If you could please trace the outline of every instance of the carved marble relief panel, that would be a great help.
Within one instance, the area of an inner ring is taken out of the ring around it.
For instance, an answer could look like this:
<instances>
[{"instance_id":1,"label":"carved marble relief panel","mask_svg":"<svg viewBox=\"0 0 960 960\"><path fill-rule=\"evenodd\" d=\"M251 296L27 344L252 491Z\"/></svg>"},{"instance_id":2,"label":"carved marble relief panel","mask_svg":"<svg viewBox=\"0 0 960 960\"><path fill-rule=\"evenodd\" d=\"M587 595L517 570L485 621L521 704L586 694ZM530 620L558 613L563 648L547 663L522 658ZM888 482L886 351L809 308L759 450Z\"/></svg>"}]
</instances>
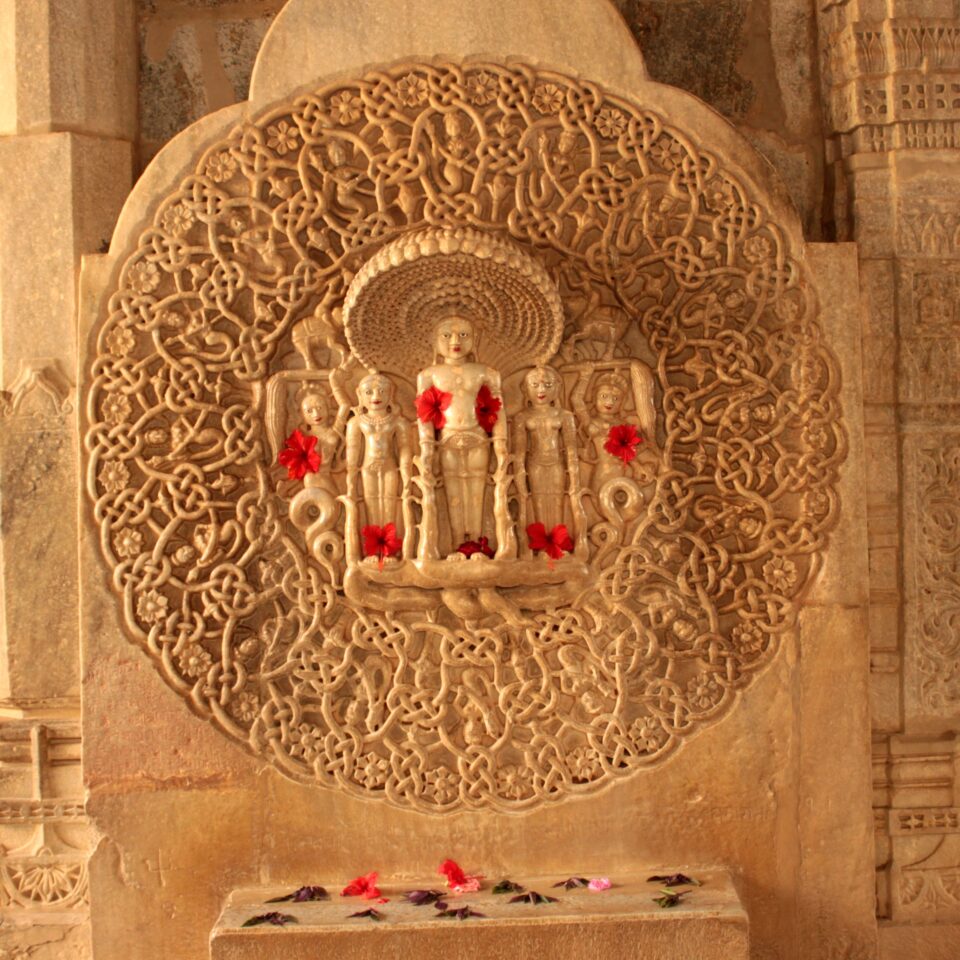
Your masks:
<instances>
[{"instance_id":1,"label":"carved marble relief panel","mask_svg":"<svg viewBox=\"0 0 960 960\"><path fill-rule=\"evenodd\" d=\"M128 633L193 709L290 776L434 812L475 805L517 809L587 791L663 759L698 728L724 715L791 628L837 510L834 482L844 452L835 364L822 343L811 288L776 222L723 161L664 118L574 79L520 65L411 63L303 95L213 146L158 208L123 266L94 345L87 405L87 491Z\"/></svg>"},{"instance_id":2,"label":"carved marble relief panel","mask_svg":"<svg viewBox=\"0 0 960 960\"><path fill-rule=\"evenodd\" d=\"M908 719L921 722L934 718L954 719L960 709L960 526L960 434L934 434L909 436L906 451L908 489L914 491L914 501L907 510L909 536L907 569L911 571L908 590L909 603L906 620L908 658L905 667L905 700Z\"/></svg>"}]
</instances>

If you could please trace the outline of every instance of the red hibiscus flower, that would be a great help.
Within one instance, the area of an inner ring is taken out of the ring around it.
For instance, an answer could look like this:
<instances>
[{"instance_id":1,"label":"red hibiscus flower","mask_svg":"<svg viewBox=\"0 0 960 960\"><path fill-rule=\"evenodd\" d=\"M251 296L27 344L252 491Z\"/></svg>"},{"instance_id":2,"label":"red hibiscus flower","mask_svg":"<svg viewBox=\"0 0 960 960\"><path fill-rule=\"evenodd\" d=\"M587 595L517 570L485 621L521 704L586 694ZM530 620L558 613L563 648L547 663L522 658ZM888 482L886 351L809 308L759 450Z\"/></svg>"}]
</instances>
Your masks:
<instances>
[{"instance_id":1,"label":"red hibiscus flower","mask_svg":"<svg viewBox=\"0 0 960 960\"><path fill-rule=\"evenodd\" d=\"M574 543L565 524L557 524L548 534L543 523L535 523L527 526L527 535L530 548L535 551L544 551L551 560L557 560L574 549Z\"/></svg>"},{"instance_id":2,"label":"red hibiscus flower","mask_svg":"<svg viewBox=\"0 0 960 960\"><path fill-rule=\"evenodd\" d=\"M349 897L357 896L367 899L378 899L381 895L379 888L377 886L378 872L372 872L366 875L358 877L353 880L344 887L340 895Z\"/></svg>"},{"instance_id":3,"label":"red hibiscus flower","mask_svg":"<svg viewBox=\"0 0 960 960\"><path fill-rule=\"evenodd\" d=\"M286 440L284 449L279 452L278 459L279 464L288 468L288 479L301 479L308 473L317 473L322 463L322 456L315 448L318 441L317 436L307 436L297 429Z\"/></svg>"},{"instance_id":4,"label":"red hibiscus flower","mask_svg":"<svg viewBox=\"0 0 960 960\"><path fill-rule=\"evenodd\" d=\"M364 555L368 557L377 556L382 566L383 560L399 553L403 543L397 535L395 523L389 523L382 527L375 525L364 526L361 532L364 539Z\"/></svg>"},{"instance_id":5,"label":"red hibiscus flower","mask_svg":"<svg viewBox=\"0 0 960 960\"><path fill-rule=\"evenodd\" d=\"M452 394L448 392L439 390L436 386L432 386L416 397L417 414L420 421L424 423L432 423L436 430L441 430L445 424L445 417L444 412L450 405L452 401Z\"/></svg>"},{"instance_id":6,"label":"red hibiscus flower","mask_svg":"<svg viewBox=\"0 0 960 960\"><path fill-rule=\"evenodd\" d=\"M475 892L479 890L482 877L478 875L473 876L467 875L457 863L448 859L441 864L438 872L446 877L448 886L453 893L457 895L470 892Z\"/></svg>"},{"instance_id":7,"label":"red hibiscus flower","mask_svg":"<svg viewBox=\"0 0 960 960\"><path fill-rule=\"evenodd\" d=\"M475 411L478 423L488 435L492 433L498 418L498 413L502 406L501 400L493 396L488 386L484 384L477 393Z\"/></svg>"},{"instance_id":8,"label":"red hibiscus flower","mask_svg":"<svg viewBox=\"0 0 960 960\"><path fill-rule=\"evenodd\" d=\"M636 448L644 440L634 426L624 424L610 427L607 440L604 445L604 449L610 454L619 458L626 464L633 460L637 454Z\"/></svg>"},{"instance_id":9,"label":"red hibiscus flower","mask_svg":"<svg viewBox=\"0 0 960 960\"><path fill-rule=\"evenodd\" d=\"M478 541L466 541L458 547L458 552L463 554L469 558L476 553L481 553L490 558L494 558L494 550L489 544L488 537L480 537Z\"/></svg>"}]
</instances>

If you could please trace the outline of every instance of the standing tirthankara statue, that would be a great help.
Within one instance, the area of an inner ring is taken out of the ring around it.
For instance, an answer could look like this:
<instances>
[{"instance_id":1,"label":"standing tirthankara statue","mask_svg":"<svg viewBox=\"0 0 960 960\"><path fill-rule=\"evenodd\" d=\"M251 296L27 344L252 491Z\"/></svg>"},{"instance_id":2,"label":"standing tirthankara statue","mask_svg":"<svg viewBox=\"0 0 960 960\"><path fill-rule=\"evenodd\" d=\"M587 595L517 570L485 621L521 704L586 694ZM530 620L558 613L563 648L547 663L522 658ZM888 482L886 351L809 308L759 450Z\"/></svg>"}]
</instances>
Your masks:
<instances>
[{"instance_id":1,"label":"standing tirthankara statue","mask_svg":"<svg viewBox=\"0 0 960 960\"><path fill-rule=\"evenodd\" d=\"M445 531L449 539L448 559L465 560L461 547L495 531L497 542L496 557L509 556L515 542L505 517L500 517L496 506L506 502L502 489L494 495L494 531L486 521L487 486L490 474L491 442L495 459L494 484L504 486L507 457L506 423L499 413L502 405L500 373L474 359L478 335L472 320L455 314L438 324L434 332L435 362L417 375L417 392L421 471L425 480L422 499L423 517L418 555L422 559L436 559L440 554L439 542ZM446 508L444 517L439 516L438 479L442 484ZM473 555L482 558L486 555L480 551Z\"/></svg>"}]
</instances>

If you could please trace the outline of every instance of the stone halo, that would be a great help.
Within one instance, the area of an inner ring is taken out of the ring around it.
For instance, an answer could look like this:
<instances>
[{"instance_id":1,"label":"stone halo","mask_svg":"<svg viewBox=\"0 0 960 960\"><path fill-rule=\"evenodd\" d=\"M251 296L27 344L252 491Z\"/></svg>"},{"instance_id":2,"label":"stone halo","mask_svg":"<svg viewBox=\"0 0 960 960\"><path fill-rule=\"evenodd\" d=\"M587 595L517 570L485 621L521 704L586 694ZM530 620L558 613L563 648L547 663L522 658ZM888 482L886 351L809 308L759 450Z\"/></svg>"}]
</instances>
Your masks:
<instances>
[{"instance_id":1,"label":"stone halo","mask_svg":"<svg viewBox=\"0 0 960 960\"><path fill-rule=\"evenodd\" d=\"M525 367L546 363L557 351L563 331L564 317L559 291L542 264L515 244L475 229L430 228L409 233L384 246L366 262L349 286L343 309L344 329L352 351L366 367L395 372L409 378L434 361L432 346L434 326L446 317L460 312L477 323L482 361L507 375Z\"/></svg>"}]
</instances>

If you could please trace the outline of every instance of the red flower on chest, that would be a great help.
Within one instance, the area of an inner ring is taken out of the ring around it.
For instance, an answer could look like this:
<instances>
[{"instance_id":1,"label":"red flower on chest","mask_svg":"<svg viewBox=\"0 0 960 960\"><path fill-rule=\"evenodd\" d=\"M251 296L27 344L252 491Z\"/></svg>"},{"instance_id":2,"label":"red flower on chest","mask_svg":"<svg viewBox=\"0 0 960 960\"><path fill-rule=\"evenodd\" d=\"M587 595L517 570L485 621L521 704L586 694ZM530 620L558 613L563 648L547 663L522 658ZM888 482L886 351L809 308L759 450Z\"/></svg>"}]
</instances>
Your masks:
<instances>
[{"instance_id":1,"label":"red flower on chest","mask_svg":"<svg viewBox=\"0 0 960 960\"><path fill-rule=\"evenodd\" d=\"M621 459L625 464L635 459L637 452L636 448L644 440L633 425L623 424L611 427L604 448L610 454Z\"/></svg>"},{"instance_id":2,"label":"red flower on chest","mask_svg":"<svg viewBox=\"0 0 960 960\"><path fill-rule=\"evenodd\" d=\"M307 436L297 429L287 438L284 448L278 453L278 463L288 468L288 479L301 479L308 473L315 473L319 470L322 463L322 457L319 451L315 450L318 440L317 436Z\"/></svg>"},{"instance_id":3,"label":"red flower on chest","mask_svg":"<svg viewBox=\"0 0 960 960\"><path fill-rule=\"evenodd\" d=\"M432 423L436 430L442 430L445 424L445 412L449 407L453 399L452 393L441 390L432 385L416 397L417 416L422 423Z\"/></svg>"},{"instance_id":4,"label":"red flower on chest","mask_svg":"<svg viewBox=\"0 0 960 960\"><path fill-rule=\"evenodd\" d=\"M502 401L494 396L487 385L483 385L477 393L475 411L478 423L484 429L487 434L491 434L498 419L498 414L502 406Z\"/></svg>"}]
</instances>

